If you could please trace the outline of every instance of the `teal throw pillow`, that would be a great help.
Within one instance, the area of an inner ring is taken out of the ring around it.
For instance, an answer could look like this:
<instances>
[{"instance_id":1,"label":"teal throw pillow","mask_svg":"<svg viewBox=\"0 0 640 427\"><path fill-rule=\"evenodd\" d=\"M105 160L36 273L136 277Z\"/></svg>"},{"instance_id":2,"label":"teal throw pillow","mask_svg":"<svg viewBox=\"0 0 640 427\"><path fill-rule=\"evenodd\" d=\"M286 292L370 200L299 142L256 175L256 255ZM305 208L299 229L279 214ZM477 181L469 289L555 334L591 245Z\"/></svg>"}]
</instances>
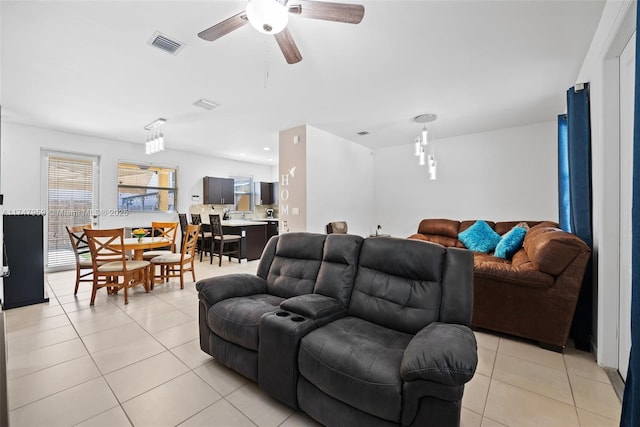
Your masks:
<instances>
[{"instance_id":1,"label":"teal throw pillow","mask_svg":"<svg viewBox=\"0 0 640 427\"><path fill-rule=\"evenodd\" d=\"M504 234L495 249L494 256L506 259L511 259L516 252L522 247L525 236L527 232L526 228L518 226L515 226L508 232Z\"/></svg>"},{"instance_id":2,"label":"teal throw pillow","mask_svg":"<svg viewBox=\"0 0 640 427\"><path fill-rule=\"evenodd\" d=\"M474 224L464 231L458 234L458 239L469 249L473 251L487 253L495 249L502 236L497 233L484 221L478 219Z\"/></svg>"}]
</instances>

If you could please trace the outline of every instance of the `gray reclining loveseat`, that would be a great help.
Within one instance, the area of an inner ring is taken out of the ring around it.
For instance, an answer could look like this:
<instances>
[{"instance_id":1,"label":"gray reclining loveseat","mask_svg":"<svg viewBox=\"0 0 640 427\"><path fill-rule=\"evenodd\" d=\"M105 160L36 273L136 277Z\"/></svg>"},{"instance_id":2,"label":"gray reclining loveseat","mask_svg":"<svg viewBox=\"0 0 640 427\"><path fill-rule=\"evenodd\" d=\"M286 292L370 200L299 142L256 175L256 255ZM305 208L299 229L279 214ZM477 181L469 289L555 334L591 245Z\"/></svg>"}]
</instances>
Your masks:
<instances>
[{"instance_id":1,"label":"gray reclining loveseat","mask_svg":"<svg viewBox=\"0 0 640 427\"><path fill-rule=\"evenodd\" d=\"M256 275L233 274L205 279L197 283L200 305L200 341L202 350L212 355L221 363L252 379L271 396L295 408L299 408L321 423L330 426L346 425L389 426L404 425L427 426L459 426L461 401L465 383L473 377L477 363L476 341L469 326L472 310L473 258L469 251L418 241L382 237L363 239L356 235L297 233L288 233L271 238L264 251Z\"/></svg>"}]
</instances>

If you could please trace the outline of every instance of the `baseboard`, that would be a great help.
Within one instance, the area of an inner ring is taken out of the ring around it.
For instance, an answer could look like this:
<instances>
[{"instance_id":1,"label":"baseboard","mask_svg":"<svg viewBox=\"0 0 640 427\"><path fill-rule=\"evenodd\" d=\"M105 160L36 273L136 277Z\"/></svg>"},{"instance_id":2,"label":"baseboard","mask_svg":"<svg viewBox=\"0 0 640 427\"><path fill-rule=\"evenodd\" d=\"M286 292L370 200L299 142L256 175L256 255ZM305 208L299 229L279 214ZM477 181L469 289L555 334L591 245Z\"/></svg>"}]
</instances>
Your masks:
<instances>
[{"instance_id":1,"label":"baseboard","mask_svg":"<svg viewBox=\"0 0 640 427\"><path fill-rule=\"evenodd\" d=\"M607 375L621 403L623 398L625 384L618 370L614 368L603 368Z\"/></svg>"}]
</instances>

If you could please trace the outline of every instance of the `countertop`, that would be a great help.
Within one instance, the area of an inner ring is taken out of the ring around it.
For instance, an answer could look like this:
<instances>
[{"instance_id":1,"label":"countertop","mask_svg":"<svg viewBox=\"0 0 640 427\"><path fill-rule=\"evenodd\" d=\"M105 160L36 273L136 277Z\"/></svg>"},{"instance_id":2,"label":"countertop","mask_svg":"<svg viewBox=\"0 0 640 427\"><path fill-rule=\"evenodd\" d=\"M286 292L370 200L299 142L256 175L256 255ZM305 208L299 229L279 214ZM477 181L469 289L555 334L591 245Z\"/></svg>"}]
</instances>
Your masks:
<instances>
[{"instance_id":1,"label":"countertop","mask_svg":"<svg viewBox=\"0 0 640 427\"><path fill-rule=\"evenodd\" d=\"M248 219L244 220L240 219L233 219L231 220L225 220L221 221L222 226L239 227L245 226L266 225L268 224L267 220L255 219Z\"/></svg>"}]
</instances>

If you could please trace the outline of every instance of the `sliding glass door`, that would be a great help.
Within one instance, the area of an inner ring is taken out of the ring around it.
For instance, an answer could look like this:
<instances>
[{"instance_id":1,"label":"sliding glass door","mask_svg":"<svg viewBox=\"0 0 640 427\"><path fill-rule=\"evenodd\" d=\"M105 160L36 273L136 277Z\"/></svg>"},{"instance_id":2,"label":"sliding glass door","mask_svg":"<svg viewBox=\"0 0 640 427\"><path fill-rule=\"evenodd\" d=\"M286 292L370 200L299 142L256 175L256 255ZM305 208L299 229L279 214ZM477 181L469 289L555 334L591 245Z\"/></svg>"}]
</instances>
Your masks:
<instances>
[{"instance_id":1,"label":"sliding glass door","mask_svg":"<svg viewBox=\"0 0 640 427\"><path fill-rule=\"evenodd\" d=\"M72 153L48 151L42 151L43 170L47 175L43 177L46 182L43 186L46 211L46 269L52 270L74 265L75 260L70 241L65 226L90 224L94 228L98 228L98 179L99 157Z\"/></svg>"}]
</instances>

